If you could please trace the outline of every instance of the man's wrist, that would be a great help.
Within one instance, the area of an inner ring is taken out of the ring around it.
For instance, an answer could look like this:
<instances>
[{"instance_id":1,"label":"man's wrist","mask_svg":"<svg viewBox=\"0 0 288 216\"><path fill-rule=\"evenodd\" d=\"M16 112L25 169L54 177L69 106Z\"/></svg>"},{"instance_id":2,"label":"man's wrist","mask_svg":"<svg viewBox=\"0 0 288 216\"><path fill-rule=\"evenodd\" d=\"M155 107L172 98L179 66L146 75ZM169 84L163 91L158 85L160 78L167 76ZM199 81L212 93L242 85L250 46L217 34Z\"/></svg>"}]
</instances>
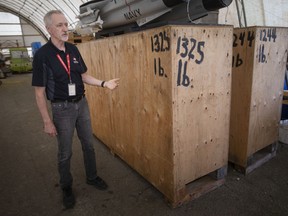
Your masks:
<instances>
[{"instance_id":1,"label":"man's wrist","mask_svg":"<svg viewBox=\"0 0 288 216\"><path fill-rule=\"evenodd\" d=\"M43 123L46 124L50 124L52 122L51 119L46 119L48 120L43 120Z\"/></svg>"},{"instance_id":2,"label":"man's wrist","mask_svg":"<svg viewBox=\"0 0 288 216\"><path fill-rule=\"evenodd\" d=\"M101 87L105 88L103 87L105 87L104 84L105 86L105 81L102 81L101 83Z\"/></svg>"}]
</instances>

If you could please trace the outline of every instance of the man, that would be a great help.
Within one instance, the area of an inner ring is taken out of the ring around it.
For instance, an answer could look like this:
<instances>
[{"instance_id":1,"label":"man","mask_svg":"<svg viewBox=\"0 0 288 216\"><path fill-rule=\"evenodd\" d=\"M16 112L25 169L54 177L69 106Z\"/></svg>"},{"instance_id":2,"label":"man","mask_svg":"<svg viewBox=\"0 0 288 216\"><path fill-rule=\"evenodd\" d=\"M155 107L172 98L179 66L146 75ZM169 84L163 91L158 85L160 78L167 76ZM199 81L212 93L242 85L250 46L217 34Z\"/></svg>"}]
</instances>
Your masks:
<instances>
[{"instance_id":1,"label":"man","mask_svg":"<svg viewBox=\"0 0 288 216\"><path fill-rule=\"evenodd\" d=\"M60 184L63 191L63 203L66 208L72 208L75 204L75 198L72 189L73 178L70 172L70 161L72 154L72 139L75 127L81 143L83 153L87 184L93 185L97 188L103 190L107 189L107 184L97 175L95 155L92 141L93 139L89 109L85 96L84 83L91 85L107 88L114 90L119 84L119 79L114 79L107 81L101 81L87 74L87 68L76 46L66 42L68 39L68 24L67 20L62 12L58 10L54 10L47 13L44 18L45 26L51 37L47 43L36 52L33 62L33 73L32 84L35 88L36 102L44 123L44 132L53 137L57 136L58 144L58 169L60 176ZM53 122L50 117L47 106L46 97L51 103Z\"/></svg>"}]
</instances>

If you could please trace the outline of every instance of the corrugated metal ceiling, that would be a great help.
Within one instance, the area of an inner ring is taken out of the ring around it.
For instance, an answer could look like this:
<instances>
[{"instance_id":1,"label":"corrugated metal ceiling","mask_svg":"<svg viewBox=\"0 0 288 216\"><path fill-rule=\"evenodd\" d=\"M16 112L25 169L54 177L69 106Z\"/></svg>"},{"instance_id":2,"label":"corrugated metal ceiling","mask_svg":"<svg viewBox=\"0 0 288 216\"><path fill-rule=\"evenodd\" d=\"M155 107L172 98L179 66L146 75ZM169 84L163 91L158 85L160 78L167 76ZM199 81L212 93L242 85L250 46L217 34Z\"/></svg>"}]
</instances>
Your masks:
<instances>
[{"instance_id":1,"label":"corrugated metal ceiling","mask_svg":"<svg viewBox=\"0 0 288 216\"><path fill-rule=\"evenodd\" d=\"M74 28L76 23L75 23L77 19L75 18L79 13L79 6L89 0L0 0L0 9L14 14L22 18L39 30L47 39L49 37L44 25L43 20L44 15L49 11L55 9L59 9L64 12L67 18L71 28Z\"/></svg>"}]
</instances>

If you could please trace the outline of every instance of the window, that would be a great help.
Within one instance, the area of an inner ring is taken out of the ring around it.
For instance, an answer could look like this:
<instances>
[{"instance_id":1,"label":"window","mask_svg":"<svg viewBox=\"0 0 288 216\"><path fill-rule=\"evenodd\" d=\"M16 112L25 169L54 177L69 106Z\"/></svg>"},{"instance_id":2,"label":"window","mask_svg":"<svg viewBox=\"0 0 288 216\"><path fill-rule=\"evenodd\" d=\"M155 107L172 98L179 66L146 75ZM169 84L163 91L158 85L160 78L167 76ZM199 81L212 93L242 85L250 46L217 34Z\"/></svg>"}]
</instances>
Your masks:
<instances>
[{"instance_id":1,"label":"window","mask_svg":"<svg viewBox=\"0 0 288 216\"><path fill-rule=\"evenodd\" d=\"M16 16L12 14L4 12L0 12L0 34L1 36L16 35L22 35L22 32L19 17Z\"/></svg>"}]
</instances>

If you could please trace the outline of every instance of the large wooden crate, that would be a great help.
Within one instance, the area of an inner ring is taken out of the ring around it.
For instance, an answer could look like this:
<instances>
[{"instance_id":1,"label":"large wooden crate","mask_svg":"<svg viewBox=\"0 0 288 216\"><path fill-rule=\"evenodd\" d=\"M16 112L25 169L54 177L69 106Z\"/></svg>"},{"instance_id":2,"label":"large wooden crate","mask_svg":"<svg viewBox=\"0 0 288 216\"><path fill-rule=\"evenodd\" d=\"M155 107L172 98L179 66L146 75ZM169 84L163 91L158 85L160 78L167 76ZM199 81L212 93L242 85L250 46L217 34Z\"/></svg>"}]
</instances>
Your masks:
<instances>
[{"instance_id":1,"label":"large wooden crate","mask_svg":"<svg viewBox=\"0 0 288 216\"><path fill-rule=\"evenodd\" d=\"M115 91L87 86L87 96L91 110L93 129L95 135L112 150L165 195L169 202L174 206L180 205L183 201L195 198L223 184L228 161L229 127L231 92L232 48L233 28L229 26L181 26L169 25L140 32L133 33L102 39L79 45L80 50L89 68L89 73L100 79L106 80L117 77L121 78L120 87ZM212 172L218 174L218 179L199 181Z\"/></svg>"},{"instance_id":2,"label":"large wooden crate","mask_svg":"<svg viewBox=\"0 0 288 216\"><path fill-rule=\"evenodd\" d=\"M275 144L278 140L278 133L283 93L284 77L287 56L288 38L288 28L260 27L250 27L248 28L239 28L234 30L233 56L232 89L231 114L230 135L229 160L237 166L245 175L275 156L276 152Z\"/></svg>"},{"instance_id":3,"label":"large wooden crate","mask_svg":"<svg viewBox=\"0 0 288 216\"><path fill-rule=\"evenodd\" d=\"M72 32L70 32L69 35L68 43L69 42L75 45L76 45L80 43L87 42L95 39L96 38L92 35L86 35L84 36L78 35Z\"/></svg>"}]
</instances>

